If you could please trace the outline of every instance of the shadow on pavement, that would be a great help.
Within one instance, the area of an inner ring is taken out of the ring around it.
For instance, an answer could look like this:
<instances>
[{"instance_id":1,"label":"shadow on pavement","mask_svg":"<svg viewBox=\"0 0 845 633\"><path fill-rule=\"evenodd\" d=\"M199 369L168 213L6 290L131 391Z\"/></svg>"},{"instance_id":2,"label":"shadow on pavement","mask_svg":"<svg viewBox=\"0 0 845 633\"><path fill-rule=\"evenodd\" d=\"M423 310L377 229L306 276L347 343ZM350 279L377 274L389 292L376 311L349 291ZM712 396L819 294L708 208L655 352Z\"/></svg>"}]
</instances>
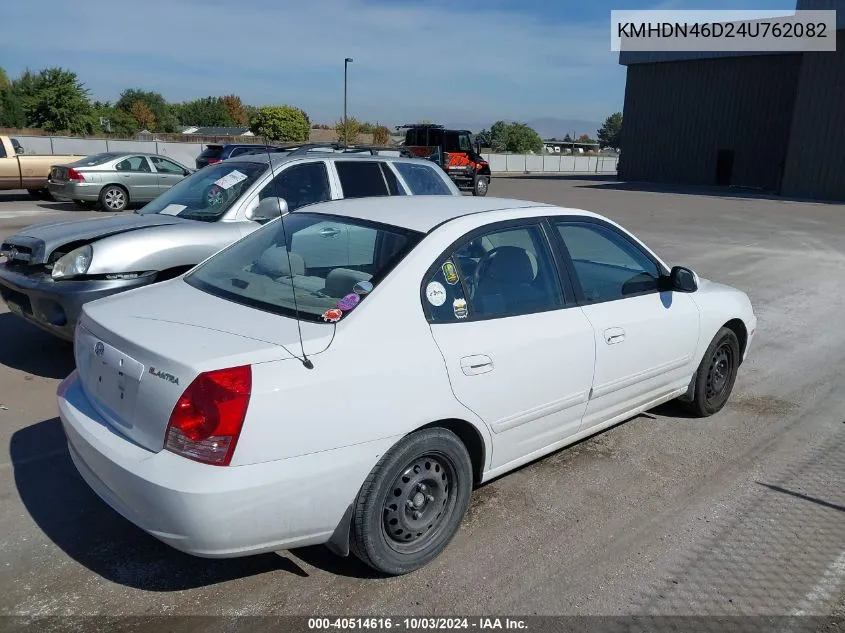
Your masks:
<instances>
[{"instance_id":1,"label":"shadow on pavement","mask_svg":"<svg viewBox=\"0 0 845 633\"><path fill-rule=\"evenodd\" d=\"M46 536L69 556L93 572L112 582L149 591L170 592L202 587L271 572L282 571L305 578L308 574L290 559L273 553L235 559L202 559L184 554L158 541L123 518L101 501L78 474L68 452L64 433L59 420L55 418L19 430L11 437L10 450L16 486L21 499L29 514Z\"/></svg>"},{"instance_id":2,"label":"shadow on pavement","mask_svg":"<svg viewBox=\"0 0 845 633\"><path fill-rule=\"evenodd\" d=\"M609 182L602 184L581 185L582 188L589 188L609 191L613 190L618 191L660 193L666 193L675 195L708 196L723 198L754 199L787 202L811 203L831 205L843 205L845 201L817 200L782 196L760 190L735 187L676 185L664 183L634 182L621 182L615 177Z\"/></svg>"},{"instance_id":3,"label":"shadow on pavement","mask_svg":"<svg viewBox=\"0 0 845 633\"><path fill-rule=\"evenodd\" d=\"M501 178L529 180L552 180L575 181L594 181L610 183L618 183L618 177L614 174L576 173L572 174L548 173L541 173L543 172L523 174L516 172L507 172L509 173L494 174L492 179Z\"/></svg>"},{"instance_id":4,"label":"shadow on pavement","mask_svg":"<svg viewBox=\"0 0 845 633\"><path fill-rule=\"evenodd\" d=\"M72 344L52 336L13 314L7 312L0 315L0 364L30 374L46 378L63 379L73 371L74 367L73 349Z\"/></svg>"}]
</instances>

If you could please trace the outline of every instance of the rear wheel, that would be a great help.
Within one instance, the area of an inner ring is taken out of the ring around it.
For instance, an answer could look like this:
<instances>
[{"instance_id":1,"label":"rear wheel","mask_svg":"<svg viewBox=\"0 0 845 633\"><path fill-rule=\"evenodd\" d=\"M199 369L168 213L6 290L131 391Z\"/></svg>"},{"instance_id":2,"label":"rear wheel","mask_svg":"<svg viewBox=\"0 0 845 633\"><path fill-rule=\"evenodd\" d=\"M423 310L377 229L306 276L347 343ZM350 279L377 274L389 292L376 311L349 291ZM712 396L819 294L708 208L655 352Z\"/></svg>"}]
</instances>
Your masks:
<instances>
[{"instance_id":1,"label":"rear wheel","mask_svg":"<svg viewBox=\"0 0 845 633\"><path fill-rule=\"evenodd\" d=\"M477 196L482 197L486 196L489 188L489 177L477 175L473 180L473 186L472 190L473 196Z\"/></svg>"},{"instance_id":2,"label":"rear wheel","mask_svg":"<svg viewBox=\"0 0 845 633\"><path fill-rule=\"evenodd\" d=\"M697 371L692 401L687 402L681 401L683 405L689 412L698 417L704 417L714 414L723 408L732 392L741 358L740 346L736 334L728 328L723 327L719 331L706 351Z\"/></svg>"},{"instance_id":3,"label":"rear wheel","mask_svg":"<svg viewBox=\"0 0 845 633\"><path fill-rule=\"evenodd\" d=\"M52 196L49 191L50 190L46 189L28 189L27 191L29 195L33 198L37 200L53 200Z\"/></svg>"},{"instance_id":4,"label":"rear wheel","mask_svg":"<svg viewBox=\"0 0 845 633\"><path fill-rule=\"evenodd\" d=\"M122 187L118 185L107 185L101 192L99 198L100 205L104 211L121 212L128 206L129 200L128 192Z\"/></svg>"},{"instance_id":5,"label":"rear wheel","mask_svg":"<svg viewBox=\"0 0 845 633\"><path fill-rule=\"evenodd\" d=\"M429 428L410 434L384 455L365 481L358 496L352 522L351 549L363 562L383 573L395 575L407 573L422 567L441 553L457 532L469 503L473 481L471 461L466 448L453 432L440 428Z\"/></svg>"}]
</instances>

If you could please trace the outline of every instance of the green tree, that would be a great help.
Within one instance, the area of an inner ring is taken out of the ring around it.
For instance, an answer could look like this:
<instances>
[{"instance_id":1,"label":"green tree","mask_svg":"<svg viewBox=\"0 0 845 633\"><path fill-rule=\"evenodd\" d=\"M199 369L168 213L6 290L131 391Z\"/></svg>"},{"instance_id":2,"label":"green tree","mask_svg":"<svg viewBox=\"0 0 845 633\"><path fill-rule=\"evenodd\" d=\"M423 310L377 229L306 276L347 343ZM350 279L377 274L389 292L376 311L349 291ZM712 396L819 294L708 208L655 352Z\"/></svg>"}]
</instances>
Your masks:
<instances>
[{"instance_id":1,"label":"green tree","mask_svg":"<svg viewBox=\"0 0 845 633\"><path fill-rule=\"evenodd\" d=\"M175 114L182 125L194 125L202 127L211 126L234 126L235 122L230 116L227 108L222 98L209 96L180 104L177 108L171 110L176 110Z\"/></svg>"},{"instance_id":2,"label":"green tree","mask_svg":"<svg viewBox=\"0 0 845 633\"><path fill-rule=\"evenodd\" d=\"M82 134L90 131L90 115L91 109L87 91L74 73L57 67L42 69L31 84L31 92L25 99L22 104L27 126L42 128L51 132L67 132L73 134Z\"/></svg>"},{"instance_id":3,"label":"green tree","mask_svg":"<svg viewBox=\"0 0 845 633\"><path fill-rule=\"evenodd\" d=\"M507 128L507 151L515 153L540 152L543 146L542 140L538 133L532 128L526 124L522 123L511 123Z\"/></svg>"},{"instance_id":4,"label":"green tree","mask_svg":"<svg viewBox=\"0 0 845 633\"><path fill-rule=\"evenodd\" d=\"M222 101L227 112L234 125L243 126L248 125L248 117L246 109L239 96L233 95L227 95L222 97Z\"/></svg>"},{"instance_id":5,"label":"green tree","mask_svg":"<svg viewBox=\"0 0 845 633\"><path fill-rule=\"evenodd\" d=\"M127 113L131 114L133 106L136 102L142 102L152 113L156 122L156 129L161 132L168 133L178 132L179 124L170 107L162 95L156 92L139 89L127 89L122 92L115 106Z\"/></svg>"},{"instance_id":6,"label":"green tree","mask_svg":"<svg viewBox=\"0 0 845 633\"><path fill-rule=\"evenodd\" d=\"M567 133L564 138L563 141L569 143L573 142L573 140L571 136Z\"/></svg>"},{"instance_id":7,"label":"green tree","mask_svg":"<svg viewBox=\"0 0 845 633\"><path fill-rule=\"evenodd\" d=\"M386 126L382 125L377 125L373 130L373 144L378 145L388 145L390 141L390 130Z\"/></svg>"},{"instance_id":8,"label":"green tree","mask_svg":"<svg viewBox=\"0 0 845 633\"><path fill-rule=\"evenodd\" d=\"M359 142L361 130L361 123L353 117L349 118L348 117L345 125L343 119L338 120L335 125L335 131L338 137L338 142L353 145Z\"/></svg>"},{"instance_id":9,"label":"green tree","mask_svg":"<svg viewBox=\"0 0 845 633\"><path fill-rule=\"evenodd\" d=\"M250 119L250 130L255 134L273 141L307 141L310 133L310 122L304 112L298 108L287 105L279 106L266 106L259 108Z\"/></svg>"},{"instance_id":10,"label":"green tree","mask_svg":"<svg viewBox=\"0 0 845 633\"><path fill-rule=\"evenodd\" d=\"M622 127L623 115L621 112L616 112L606 118L603 124L597 131L598 140L602 148L605 147L619 148Z\"/></svg>"},{"instance_id":11,"label":"green tree","mask_svg":"<svg viewBox=\"0 0 845 633\"><path fill-rule=\"evenodd\" d=\"M508 138L510 126L503 121L499 120L493 124L490 129L490 146L493 152L501 152L508 151Z\"/></svg>"},{"instance_id":12,"label":"green tree","mask_svg":"<svg viewBox=\"0 0 845 633\"><path fill-rule=\"evenodd\" d=\"M131 115L115 107L110 102L103 102L95 101L92 106L91 123L91 129L98 133L106 133L116 137L125 138L132 137L139 129L136 121Z\"/></svg>"},{"instance_id":13,"label":"green tree","mask_svg":"<svg viewBox=\"0 0 845 633\"><path fill-rule=\"evenodd\" d=\"M0 66L0 90L6 89L10 86L10 82L7 74L5 70Z\"/></svg>"}]
</instances>

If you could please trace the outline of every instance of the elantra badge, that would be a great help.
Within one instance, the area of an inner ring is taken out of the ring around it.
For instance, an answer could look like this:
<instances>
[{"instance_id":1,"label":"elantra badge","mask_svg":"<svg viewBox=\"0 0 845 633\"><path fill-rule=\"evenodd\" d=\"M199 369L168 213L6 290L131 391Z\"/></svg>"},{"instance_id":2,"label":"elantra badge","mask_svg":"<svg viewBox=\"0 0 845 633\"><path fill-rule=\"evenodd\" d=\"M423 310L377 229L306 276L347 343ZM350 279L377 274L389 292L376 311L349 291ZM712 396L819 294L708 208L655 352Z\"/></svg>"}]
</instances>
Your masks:
<instances>
[{"instance_id":1,"label":"elantra badge","mask_svg":"<svg viewBox=\"0 0 845 633\"><path fill-rule=\"evenodd\" d=\"M154 367L150 366L149 373L156 377L161 379L166 380L176 385L179 385L179 378L169 373L157 370Z\"/></svg>"}]
</instances>

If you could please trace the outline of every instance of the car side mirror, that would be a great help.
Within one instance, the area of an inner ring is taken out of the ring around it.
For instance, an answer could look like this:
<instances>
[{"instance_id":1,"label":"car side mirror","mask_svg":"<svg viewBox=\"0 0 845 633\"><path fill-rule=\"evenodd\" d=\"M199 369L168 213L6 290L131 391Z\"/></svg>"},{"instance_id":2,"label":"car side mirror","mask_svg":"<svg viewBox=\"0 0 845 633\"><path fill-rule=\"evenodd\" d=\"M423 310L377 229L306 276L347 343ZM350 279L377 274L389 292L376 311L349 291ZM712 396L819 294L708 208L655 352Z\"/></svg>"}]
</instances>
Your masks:
<instances>
[{"instance_id":1,"label":"car side mirror","mask_svg":"<svg viewBox=\"0 0 845 633\"><path fill-rule=\"evenodd\" d=\"M277 197L267 197L260 201L258 205L253 209L247 212L247 219L258 222L267 222L281 216L286 215L289 211L287 203L284 199Z\"/></svg>"},{"instance_id":2,"label":"car side mirror","mask_svg":"<svg viewBox=\"0 0 845 633\"><path fill-rule=\"evenodd\" d=\"M669 275L666 279L665 289L681 292L690 293L695 292L699 286L699 279L697 274L692 270L688 268L680 266L674 266L671 270Z\"/></svg>"},{"instance_id":3,"label":"car side mirror","mask_svg":"<svg viewBox=\"0 0 845 633\"><path fill-rule=\"evenodd\" d=\"M188 168L184 168L186 169L183 169L183 174L184 176L188 176L192 174L193 172L194 171Z\"/></svg>"}]
</instances>

